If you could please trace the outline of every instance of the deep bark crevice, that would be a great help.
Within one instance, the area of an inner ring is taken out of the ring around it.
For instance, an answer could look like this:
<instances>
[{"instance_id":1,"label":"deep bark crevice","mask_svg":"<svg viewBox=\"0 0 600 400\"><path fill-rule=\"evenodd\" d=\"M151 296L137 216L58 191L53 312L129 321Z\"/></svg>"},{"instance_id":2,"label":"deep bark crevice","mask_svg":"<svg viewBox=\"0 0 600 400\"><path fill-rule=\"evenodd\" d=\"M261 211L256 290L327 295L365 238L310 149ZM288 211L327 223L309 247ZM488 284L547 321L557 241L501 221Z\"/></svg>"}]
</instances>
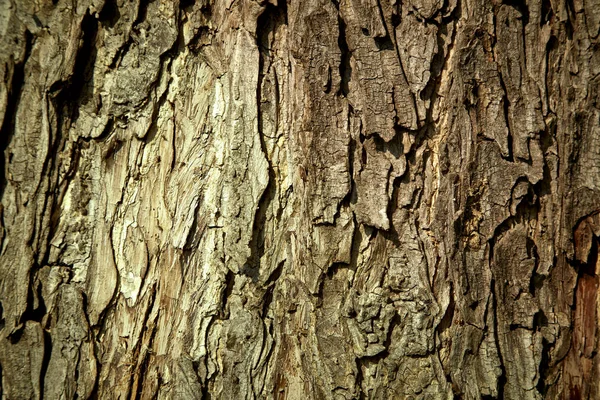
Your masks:
<instances>
[{"instance_id":1,"label":"deep bark crevice","mask_svg":"<svg viewBox=\"0 0 600 400\"><path fill-rule=\"evenodd\" d=\"M280 262L273 272L269 277L265 283L266 291L263 297L263 302L261 315L263 319L268 316L268 312L271 306L274 297L274 293L276 285L283 272L285 265L285 260Z\"/></svg>"},{"instance_id":2,"label":"deep bark crevice","mask_svg":"<svg viewBox=\"0 0 600 400\"><path fill-rule=\"evenodd\" d=\"M253 282L257 282L261 273L260 268L261 259L265 252L264 244L265 236L265 226L267 222L267 213L279 189L277 179L268 150L263 126L262 87L266 75L270 71L273 53L270 35L274 34L280 25L287 23L287 9L285 1L280 1L277 7L267 3L263 12L258 18L256 35L259 52L259 59L258 82L256 90L257 99L258 131L262 152L268 163L268 182L259 200L254 218L252 238L250 243L251 255L242 269L242 273L252 278ZM276 97L279 94L276 89ZM280 111L276 108L276 113Z\"/></svg>"},{"instance_id":3,"label":"deep bark crevice","mask_svg":"<svg viewBox=\"0 0 600 400\"><path fill-rule=\"evenodd\" d=\"M58 94L56 101L57 110L62 111L60 105L64 104L68 110L68 114L71 120L77 120L80 106L92 101L93 91L93 82L94 66L97 54L96 40L99 28L98 20L93 16L86 12L81 24L82 34L81 45L78 52L72 74L69 81Z\"/></svg>"},{"instance_id":4,"label":"deep bark crevice","mask_svg":"<svg viewBox=\"0 0 600 400\"><path fill-rule=\"evenodd\" d=\"M551 23L554 19L555 16L551 1L549 0L542 0L541 5L541 13L540 26L544 26L547 23Z\"/></svg>"},{"instance_id":5,"label":"deep bark crevice","mask_svg":"<svg viewBox=\"0 0 600 400\"><path fill-rule=\"evenodd\" d=\"M19 101L25 80L25 66L30 56L35 39L33 35L29 31L25 31L25 55L22 62L14 64L10 86L7 99L7 104L3 121L0 131L0 198L2 198L7 181L5 174L7 168L6 163L10 163L12 155L8 154L8 160L5 159L6 150L15 132L16 114L18 109Z\"/></svg>"},{"instance_id":6,"label":"deep bark crevice","mask_svg":"<svg viewBox=\"0 0 600 400\"><path fill-rule=\"evenodd\" d=\"M118 5L117 4L117 0L105 0L104 6L100 12L98 19L102 25L108 28L113 28L119 20L121 16Z\"/></svg>"},{"instance_id":7,"label":"deep bark crevice","mask_svg":"<svg viewBox=\"0 0 600 400\"><path fill-rule=\"evenodd\" d=\"M234 289L235 279L235 275L232 271L228 270L225 276L224 280L225 286L222 291L222 295L220 311L220 319L229 319L229 315L228 302L232 294Z\"/></svg>"},{"instance_id":8,"label":"deep bark crevice","mask_svg":"<svg viewBox=\"0 0 600 400\"><path fill-rule=\"evenodd\" d=\"M352 75L351 59L352 55L351 50L350 52L346 38L346 24L341 15L338 15L338 30L339 28L338 44L341 54L341 58L339 68L339 72L341 80L338 94L344 97L347 97L349 93L349 85Z\"/></svg>"},{"instance_id":9,"label":"deep bark crevice","mask_svg":"<svg viewBox=\"0 0 600 400\"><path fill-rule=\"evenodd\" d=\"M212 0L104 2L96 8L84 0L77 9L47 8L26 11L20 3L7 11L7 56L0 54L1 101L8 100L0 133L0 242L0 359L0 392L8 398L32 398L32 385L21 378L40 375L42 390L66 386L66 392L91 393L91 398L120 397L327 397L522 398L526 400L595 396L600 388L591 377L598 374L598 235L600 228L599 140L596 134L600 39L594 35L600 16L588 3L541 1L536 5L520 0L399 2L365 1L230 1L218 9ZM69 365L66 379L56 374L54 364L63 360Z\"/></svg>"},{"instance_id":10,"label":"deep bark crevice","mask_svg":"<svg viewBox=\"0 0 600 400\"><path fill-rule=\"evenodd\" d=\"M129 398L133 397L137 400L142 399L142 394L145 380L151 361L151 354L150 350L152 347L156 332L156 327L153 321L149 340L146 346L141 339L137 349L135 359L138 359L139 367L137 374L137 379L138 381L136 389L136 393L130 395ZM148 303L147 310L144 316L144 334L142 338L144 337L148 329L148 322L156 300L156 283L150 290L151 299ZM143 358L139 361L140 353L144 346L146 347ZM132 389L133 391L133 384Z\"/></svg>"},{"instance_id":11,"label":"deep bark crevice","mask_svg":"<svg viewBox=\"0 0 600 400\"><path fill-rule=\"evenodd\" d=\"M501 373L497 381L498 399L504 399L505 387L507 383L507 373L505 364L500 345L498 315L498 299L496 289L496 281L493 277L490 283L490 289L492 300L492 306L494 315L493 319L494 323L493 330L494 342L496 347L500 364ZM493 255L493 246L490 245L490 260Z\"/></svg>"},{"instance_id":12,"label":"deep bark crevice","mask_svg":"<svg viewBox=\"0 0 600 400\"><path fill-rule=\"evenodd\" d=\"M43 399L43 394L46 381L46 377L50 361L52 354L52 342L51 333L45 329L42 330L44 342L44 353L41 366L40 373L40 390L42 394Z\"/></svg>"}]
</instances>

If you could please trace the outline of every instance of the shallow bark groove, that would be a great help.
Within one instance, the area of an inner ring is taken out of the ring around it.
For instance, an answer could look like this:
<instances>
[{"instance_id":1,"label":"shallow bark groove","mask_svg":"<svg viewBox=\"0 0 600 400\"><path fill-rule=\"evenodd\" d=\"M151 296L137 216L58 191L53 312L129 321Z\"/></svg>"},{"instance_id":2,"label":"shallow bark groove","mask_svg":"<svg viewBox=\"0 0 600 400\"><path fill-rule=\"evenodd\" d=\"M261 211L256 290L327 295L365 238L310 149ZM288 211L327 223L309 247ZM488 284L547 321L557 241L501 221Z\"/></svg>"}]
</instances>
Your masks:
<instances>
[{"instance_id":1,"label":"shallow bark groove","mask_svg":"<svg viewBox=\"0 0 600 400\"><path fill-rule=\"evenodd\" d=\"M8 399L100 398L351 399L409 398L438 399L583 399L600 397L599 322L600 144L600 0L403 0L128 0L6 0L0 3L0 162L0 395Z\"/></svg>"}]
</instances>

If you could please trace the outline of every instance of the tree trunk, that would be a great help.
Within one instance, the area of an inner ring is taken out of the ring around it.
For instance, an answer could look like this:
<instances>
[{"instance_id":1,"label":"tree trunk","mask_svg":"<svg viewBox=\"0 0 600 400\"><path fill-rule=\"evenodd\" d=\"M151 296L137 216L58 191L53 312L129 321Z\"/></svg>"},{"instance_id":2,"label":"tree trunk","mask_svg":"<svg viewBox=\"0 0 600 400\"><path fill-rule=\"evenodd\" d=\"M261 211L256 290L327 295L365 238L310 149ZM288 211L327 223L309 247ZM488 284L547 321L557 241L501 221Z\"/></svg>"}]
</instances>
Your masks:
<instances>
[{"instance_id":1,"label":"tree trunk","mask_svg":"<svg viewBox=\"0 0 600 400\"><path fill-rule=\"evenodd\" d=\"M600 0L175 0L0 0L0 144L3 154L0 217L0 333L1 397L8 399L136 398L291 399L577 399L600 398L599 320L600 148Z\"/></svg>"}]
</instances>

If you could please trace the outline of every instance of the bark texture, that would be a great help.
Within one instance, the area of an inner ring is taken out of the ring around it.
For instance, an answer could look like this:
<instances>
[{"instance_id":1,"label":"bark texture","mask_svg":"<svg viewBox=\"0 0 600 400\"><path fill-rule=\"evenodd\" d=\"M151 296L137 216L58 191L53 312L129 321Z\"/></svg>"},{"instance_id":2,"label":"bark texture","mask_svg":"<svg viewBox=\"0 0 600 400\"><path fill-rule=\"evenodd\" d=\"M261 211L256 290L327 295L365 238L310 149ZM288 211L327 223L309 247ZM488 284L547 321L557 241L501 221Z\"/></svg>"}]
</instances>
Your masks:
<instances>
[{"instance_id":1,"label":"bark texture","mask_svg":"<svg viewBox=\"0 0 600 400\"><path fill-rule=\"evenodd\" d=\"M3 154L0 217L0 391L6 399L136 398L303 399L577 399L600 398L599 325L600 141L600 0L0 0L0 144Z\"/></svg>"}]
</instances>

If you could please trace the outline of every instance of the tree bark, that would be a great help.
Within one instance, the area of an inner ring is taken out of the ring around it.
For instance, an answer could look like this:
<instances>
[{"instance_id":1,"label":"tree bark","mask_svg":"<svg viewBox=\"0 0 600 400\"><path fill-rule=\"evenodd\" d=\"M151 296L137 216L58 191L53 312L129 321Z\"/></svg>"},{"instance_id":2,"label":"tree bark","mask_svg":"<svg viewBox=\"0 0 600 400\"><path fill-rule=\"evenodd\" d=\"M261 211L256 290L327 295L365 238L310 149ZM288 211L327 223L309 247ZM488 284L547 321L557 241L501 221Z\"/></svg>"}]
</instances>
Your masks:
<instances>
[{"instance_id":1,"label":"tree bark","mask_svg":"<svg viewBox=\"0 0 600 400\"><path fill-rule=\"evenodd\" d=\"M313 399L600 399L599 325L600 147L600 0L0 0L0 145L3 153L0 195L0 392L3 399L133 398Z\"/></svg>"}]
</instances>

